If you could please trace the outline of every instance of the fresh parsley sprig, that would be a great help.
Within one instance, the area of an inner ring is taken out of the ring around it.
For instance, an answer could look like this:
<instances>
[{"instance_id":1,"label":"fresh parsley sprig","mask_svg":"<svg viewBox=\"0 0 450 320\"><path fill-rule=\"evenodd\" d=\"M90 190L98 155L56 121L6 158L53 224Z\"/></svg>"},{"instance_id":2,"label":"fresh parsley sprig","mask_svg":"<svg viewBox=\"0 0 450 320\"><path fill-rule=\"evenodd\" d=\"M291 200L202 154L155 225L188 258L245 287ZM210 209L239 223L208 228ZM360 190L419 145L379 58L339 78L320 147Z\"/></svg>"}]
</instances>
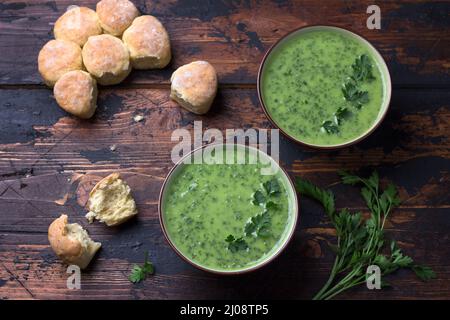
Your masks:
<instances>
[{"instance_id":1,"label":"fresh parsley sprig","mask_svg":"<svg viewBox=\"0 0 450 320\"><path fill-rule=\"evenodd\" d=\"M278 180L275 178L267 181L262 184L262 189L255 191L252 195L252 204L263 208L262 212L250 218L246 223L244 227L244 236L238 237L238 238L231 234L225 238L225 242L227 242L227 248L233 253L238 251L247 249L248 245L244 238L250 236L266 238L270 236L271 218L270 212L277 209L278 204L270 199L272 199L280 195L282 190Z\"/></svg>"},{"instance_id":2,"label":"fresh parsley sprig","mask_svg":"<svg viewBox=\"0 0 450 320\"><path fill-rule=\"evenodd\" d=\"M343 85L342 92L346 101L350 102L356 109L361 109L362 105L367 103L369 100L369 96L367 91L361 91L358 87L358 85L353 78L352 78Z\"/></svg>"},{"instance_id":3,"label":"fresh parsley sprig","mask_svg":"<svg viewBox=\"0 0 450 320\"><path fill-rule=\"evenodd\" d=\"M370 81L374 79L374 77L372 73L372 66L371 59L366 54L362 54L361 56L357 58L352 66L353 72L352 78L356 81Z\"/></svg>"},{"instance_id":4,"label":"fresh parsley sprig","mask_svg":"<svg viewBox=\"0 0 450 320\"><path fill-rule=\"evenodd\" d=\"M269 236L270 232L270 228L271 220L269 212L266 209L266 211L251 218L246 224L244 230L246 236L255 235L253 236L260 237L265 237Z\"/></svg>"},{"instance_id":5,"label":"fresh parsley sprig","mask_svg":"<svg viewBox=\"0 0 450 320\"><path fill-rule=\"evenodd\" d=\"M342 86L342 93L345 99L350 105L359 110L365 104L369 103L369 93L360 89L361 82L367 81L371 81L375 79L372 72L372 64L371 59L367 54L363 54L354 60L356 61L352 65L352 70L353 72ZM334 114L334 121L328 120L323 121L321 127L322 131L328 134L337 134L340 132L339 127L343 121L348 118L351 114L347 107L339 107Z\"/></svg>"},{"instance_id":6,"label":"fresh parsley sprig","mask_svg":"<svg viewBox=\"0 0 450 320\"><path fill-rule=\"evenodd\" d=\"M343 120L347 119L351 116L351 112L349 111L347 107L339 107L335 113L334 114L334 121L336 125L340 125L341 124Z\"/></svg>"},{"instance_id":7,"label":"fresh parsley sprig","mask_svg":"<svg viewBox=\"0 0 450 320\"><path fill-rule=\"evenodd\" d=\"M129 280L133 283L138 283L146 279L148 275L152 275L154 272L154 267L153 265L148 258L148 252L146 252L145 257L144 264L141 266L135 264L133 267L131 272L129 276Z\"/></svg>"},{"instance_id":8,"label":"fresh parsley sprig","mask_svg":"<svg viewBox=\"0 0 450 320\"><path fill-rule=\"evenodd\" d=\"M364 178L342 171L340 173L343 184L362 185L361 193L371 213L369 219L363 220L360 212L352 213L346 208L336 212L333 192L322 189L303 179L297 177L296 188L298 192L312 198L321 203L336 230L337 238L337 245L333 246L336 256L329 278L320 291L315 295L313 299L330 299L342 292L366 281L366 270L369 265L379 265L383 276L402 268L411 268L421 280L427 280L436 276L429 267L415 265L412 259L401 252L395 241L391 242L389 255L383 253L385 248L384 227L386 219L394 207L399 205L400 201L395 186L391 184L383 190L379 187L379 175L375 172L368 178Z\"/></svg>"}]
</instances>

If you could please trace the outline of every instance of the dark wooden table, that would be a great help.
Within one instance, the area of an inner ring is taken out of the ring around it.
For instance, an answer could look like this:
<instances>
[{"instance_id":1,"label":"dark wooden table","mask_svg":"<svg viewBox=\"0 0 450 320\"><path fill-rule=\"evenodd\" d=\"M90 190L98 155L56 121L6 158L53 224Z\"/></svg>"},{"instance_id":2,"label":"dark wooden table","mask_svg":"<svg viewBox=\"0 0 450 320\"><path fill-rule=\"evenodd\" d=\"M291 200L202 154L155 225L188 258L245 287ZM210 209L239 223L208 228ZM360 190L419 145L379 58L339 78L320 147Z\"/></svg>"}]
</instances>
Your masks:
<instances>
[{"instance_id":1,"label":"dark wooden table","mask_svg":"<svg viewBox=\"0 0 450 320\"><path fill-rule=\"evenodd\" d=\"M388 237L395 237L404 251L418 262L429 265L437 272L437 279L426 283L419 281L410 271L400 271L388 279L394 287L374 292L361 287L339 296L348 299L450 299L450 293L450 49L450 1L377 1L382 13L382 30L366 29L366 8L374 1L195 1L134 1L143 13L155 15L164 23L171 37L174 56L170 67L160 71L134 71L122 85L100 89L98 111L92 120L82 121L63 112L56 104L49 89L44 86L37 70L37 54L44 43L52 38L52 25L73 1L25 0L0 2L0 299L36 299L119 299L310 298L322 286L330 271L333 255L327 244L334 241L333 230L320 207L307 199L300 200L300 220L294 239L285 252L270 265L254 273L236 277L220 277L197 270L182 261L170 248L163 237L158 219L157 204L161 183L171 167L170 152L175 143L170 140L171 131L177 128L192 129L194 120L202 120L205 126L212 128L271 128L259 105L256 92L256 74L262 56L272 43L291 29L311 24L331 24L347 28L365 36L378 48L388 64L393 80L393 94L390 112L381 126L369 138L353 147L331 152L311 150L281 138L281 163L291 176L303 176L322 186L329 186L338 194L338 207L365 208L357 189L341 186L336 172L343 168L367 172L376 167L384 181L390 180L399 186L403 204L392 214L387 227ZM82 290L66 290L66 268L53 254L47 240L47 228L51 221L64 212L87 228L94 239L103 242L103 248L88 270L82 274ZM109 228L99 223L88 225L84 217L87 194L95 182L113 171L121 171L133 190L139 209L138 218L118 228ZM217 68L220 80L220 90L211 112L204 116L197 116L183 110L169 99L169 77L176 67L198 59L207 59ZM155 265L157 274L141 284L133 285L126 278L134 262L141 262L147 249ZM82 0L78 4L94 8L96 0ZM132 117L142 113L144 121L136 123ZM110 146L116 144L117 150L111 151Z\"/></svg>"}]
</instances>

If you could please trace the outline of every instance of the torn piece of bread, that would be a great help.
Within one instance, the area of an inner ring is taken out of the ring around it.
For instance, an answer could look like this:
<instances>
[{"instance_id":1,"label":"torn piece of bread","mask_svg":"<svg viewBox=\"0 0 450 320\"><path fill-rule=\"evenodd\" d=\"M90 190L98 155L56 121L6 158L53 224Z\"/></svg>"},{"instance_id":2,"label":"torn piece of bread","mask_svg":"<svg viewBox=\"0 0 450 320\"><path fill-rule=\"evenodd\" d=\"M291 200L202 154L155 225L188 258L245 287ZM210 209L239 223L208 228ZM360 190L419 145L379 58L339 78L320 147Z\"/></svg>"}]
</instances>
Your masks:
<instances>
[{"instance_id":1,"label":"torn piece of bread","mask_svg":"<svg viewBox=\"0 0 450 320\"><path fill-rule=\"evenodd\" d=\"M48 230L48 239L53 250L59 258L69 265L73 264L78 266L82 269L87 267L95 254L101 248L101 243L92 241L89 236L86 230L84 230L78 223L68 224L68 216L63 214L51 223Z\"/></svg>"},{"instance_id":2,"label":"torn piece of bread","mask_svg":"<svg viewBox=\"0 0 450 320\"><path fill-rule=\"evenodd\" d=\"M217 92L218 83L216 71L212 65L205 61L196 61L179 67L171 76L171 90L170 97L187 110L196 114L204 114L209 111Z\"/></svg>"},{"instance_id":3,"label":"torn piece of bread","mask_svg":"<svg viewBox=\"0 0 450 320\"><path fill-rule=\"evenodd\" d=\"M90 223L95 219L105 223L109 226L113 226L118 225L126 221L138 213L135 202L131 194L131 189L120 177L119 173L114 173L100 180L92 190L89 195L88 208L90 211L86 216Z\"/></svg>"}]
</instances>

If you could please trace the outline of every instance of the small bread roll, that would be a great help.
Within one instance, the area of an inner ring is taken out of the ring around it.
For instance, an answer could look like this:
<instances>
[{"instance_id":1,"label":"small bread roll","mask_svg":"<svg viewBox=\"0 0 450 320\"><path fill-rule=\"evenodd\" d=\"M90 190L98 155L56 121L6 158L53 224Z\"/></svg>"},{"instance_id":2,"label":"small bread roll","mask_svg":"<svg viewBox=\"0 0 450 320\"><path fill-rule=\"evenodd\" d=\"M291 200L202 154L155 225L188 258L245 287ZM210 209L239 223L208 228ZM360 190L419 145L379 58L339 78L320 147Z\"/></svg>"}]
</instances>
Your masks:
<instances>
[{"instance_id":1,"label":"small bread roll","mask_svg":"<svg viewBox=\"0 0 450 320\"><path fill-rule=\"evenodd\" d=\"M76 43L82 47L86 42L90 36L102 34L102 30L96 12L86 7L73 6L56 21L54 28L54 34L56 39L68 40Z\"/></svg>"},{"instance_id":2,"label":"small bread roll","mask_svg":"<svg viewBox=\"0 0 450 320\"><path fill-rule=\"evenodd\" d=\"M48 86L53 87L57 80L66 73L73 70L83 70L83 65L81 48L74 42L63 40L49 40L39 52L38 61L38 69L44 81Z\"/></svg>"},{"instance_id":3,"label":"small bread roll","mask_svg":"<svg viewBox=\"0 0 450 320\"><path fill-rule=\"evenodd\" d=\"M77 223L72 224L68 224L68 216L64 214L51 223L48 230L48 239L53 250L60 259L65 263L71 265L73 264L78 266L82 269L86 268L95 254L101 247L101 243L92 241L86 231Z\"/></svg>"},{"instance_id":4,"label":"small bread roll","mask_svg":"<svg viewBox=\"0 0 450 320\"><path fill-rule=\"evenodd\" d=\"M131 1L125 0L103 0L98 2L96 6L96 11L100 21L101 26L106 33L116 36L121 36L124 31L130 26L135 18L139 16L139 12L135 5Z\"/></svg>"},{"instance_id":5,"label":"small bread roll","mask_svg":"<svg viewBox=\"0 0 450 320\"><path fill-rule=\"evenodd\" d=\"M137 214L137 210L136 205L131 193L130 187L121 179L119 173L113 173L97 183L89 194L88 207L90 211L86 216L90 223L95 219L105 223L109 226L113 226L121 224Z\"/></svg>"},{"instance_id":6,"label":"small bread roll","mask_svg":"<svg viewBox=\"0 0 450 320\"><path fill-rule=\"evenodd\" d=\"M216 72L212 65L205 61L195 61L179 68L172 74L171 81L171 92L170 97L177 102L183 107L192 112L198 114L205 114L209 110L217 92L217 88L218 84Z\"/></svg>"},{"instance_id":7,"label":"small bread roll","mask_svg":"<svg viewBox=\"0 0 450 320\"><path fill-rule=\"evenodd\" d=\"M71 71L63 75L56 83L53 90L55 99L61 108L70 113L80 118L87 119L93 116L97 106L97 87L96 80L92 78L90 74L84 71L78 70Z\"/></svg>"},{"instance_id":8,"label":"small bread roll","mask_svg":"<svg viewBox=\"0 0 450 320\"><path fill-rule=\"evenodd\" d=\"M133 68L138 69L157 69L164 68L171 61L171 53L169 37L167 31L157 18L147 15L145 16L141 16L135 19L132 24L123 34L122 39L128 48L130 53L130 57Z\"/></svg>"},{"instance_id":9,"label":"small bread roll","mask_svg":"<svg viewBox=\"0 0 450 320\"><path fill-rule=\"evenodd\" d=\"M85 66L89 73L95 77L99 84L104 85L112 85L117 84L124 80L131 71L131 65L129 59L129 54L128 50L121 40L113 36L105 34L90 37L84 46L82 52L83 61Z\"/></svg>"}]
</instances>

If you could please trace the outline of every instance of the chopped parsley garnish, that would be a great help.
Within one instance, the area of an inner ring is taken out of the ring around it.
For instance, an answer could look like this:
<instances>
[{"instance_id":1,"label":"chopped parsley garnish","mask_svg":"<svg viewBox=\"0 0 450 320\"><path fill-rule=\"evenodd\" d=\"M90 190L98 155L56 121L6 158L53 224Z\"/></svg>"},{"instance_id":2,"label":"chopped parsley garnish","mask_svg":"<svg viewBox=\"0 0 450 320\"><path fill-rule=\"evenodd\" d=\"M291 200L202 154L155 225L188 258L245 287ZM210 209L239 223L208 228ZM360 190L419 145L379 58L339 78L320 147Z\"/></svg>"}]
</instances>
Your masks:
<instances>
[{"instance_id":1,"label":"chopped parsley garnish","mask_svg":"<svg viewBox=\"0 0 450 320\"><path fill-rule=\"evenodd\" d=\"M361 82L374 80L372 72L372 66L371 59L368 55L364 54L356 58L356 59L352 66L353 73L343 85L341 90L346 101L355 108L359 110L365 104L369 103L369 93L360 89ZM334 121L327 120L323 121L321 128L322 131L328 134L336 134L340 132L339 127L344 119L348 118L351 114L347 107L339 107L337 111L334 114Z\"/></svg>"},{"instance_id":2,"label":"chopped parsley garnish","mask_svg":"<svg viewBox=\"0 0 450 320\"><path fill-rule=\"evenodd\" d=\"M280 193L281 191L281 189L277 179L272 179L263 183L263 186L266 191L268 194L269 195L275 195Z\"/></svg>"},{"instance_id":3,"label":"chopped parsley garnish","mask_svg":"<svg viewBox=\"0 0 450 320\"><path fill-rule=\"evenodd\" d=\"M350 117L351 116L351 112L349 111L347 107L339 107L337 111L335 112L334 117L334 121L336 125L340 125L344 119L346 119Z\"/></svg>"},{"instance_id":4,"label":"chopped parsley garnish","mask_svg":"<svg viewBox=\"0 0 450 320\"><path fill-rule=\"evenodd\" d=\"M252 203L255 205L262 205L266 202L266 198L264 194L261 191L257 190L253 195Z\"/></svg>"},{"instance_id":5,"label":"chopped parsley garnish","mask_svg":"<svg viewBox=\"0 0 450 320\"><path fill-rule=\"evenodd\" d=\"M244 237L236 238L230 234L225 240L228 244L228 250L229 250L233 253L234 253L240 250L245 250L249 247L248 246L246 242L243 238Z\"/></svg>"},{"instance_id":6,"label":"chopped parsley garnish","mask_svg":"<svg viewBox=\"0 0 450 320\"><path fill-rule=\"evenodd\" d=\"M269 199L273 196L279 196L282 190L278 180L274 178L267 181L262 184L263 189L255 191L252 196L252 204L256 206L260 206L264 208L263 212L252 217L248 220L244 227L244 236L243 236L238 238L230 234L225 240L228 244L228 249L233 253L238 251L247 249L248 245L243 237L245 236L266 237L270 236L271 217L269 211L274 210L278 207L277 203Z\"/></svg>"},{"instance_id":7,"label":"chopped parsley garnish","mask_svg":"<svg viewBox=\"0 0 450 320\"><path fill-rule=\"evenodd\" d=\"M322 131L323 131L329 134L334 134L339 132L339 128L336 124L329 120L327 120L322 123L322 128L321 126Z\"/></svg>"},{"instance_id":8,"label":"chopped parsley garnish","mask_svg":"<svg viewBox=\"0 0 450 320\"><path fill-rule=\"evenodd\" d=\"M360 109L364 103L365 105L369 100L368 92L366 91L362 91L358 89L357 85L353 79L351 79L351 80L345 83L342 89L343 94L345 99L351 103L355 108Z\"/></svg>"},{"instance_id":9,"label":"chopped parsley garnish","mask_svg":"<svg viewBox=\"0 0 450 320\"><path fill-rule=\"evenodd\" d=\"M352 78L356 81L370 81L374 79L374 77L372 73L372 65L371 60L368 55L364 54L357 58L352 66L353 72Z\"/></svg>"},{"instance_id":10,"label":"chopped parsley garnish","mask_svg":"<svg viewBox=\"0 0 450 320\"><path fill-rule=\"evenodd\" d=\"M247 222L244 229L246 236L254 235L255 236L267 237L269 235L269 231L271 220L268 211L264 211L264 212L253 217Z\"/></svg>"},{"instance_id":11,"label":"chopped parsley garnish","mask_svg":"<svg viewBox=\"0 0 450 320\"><path fill-rule=\"evenodd\" d=\"M266 210L275 209L277 208L277 204L274 202L269 200L269 202L268 200L265 204L265 208Z\"/></svg>"}]
</instances>

